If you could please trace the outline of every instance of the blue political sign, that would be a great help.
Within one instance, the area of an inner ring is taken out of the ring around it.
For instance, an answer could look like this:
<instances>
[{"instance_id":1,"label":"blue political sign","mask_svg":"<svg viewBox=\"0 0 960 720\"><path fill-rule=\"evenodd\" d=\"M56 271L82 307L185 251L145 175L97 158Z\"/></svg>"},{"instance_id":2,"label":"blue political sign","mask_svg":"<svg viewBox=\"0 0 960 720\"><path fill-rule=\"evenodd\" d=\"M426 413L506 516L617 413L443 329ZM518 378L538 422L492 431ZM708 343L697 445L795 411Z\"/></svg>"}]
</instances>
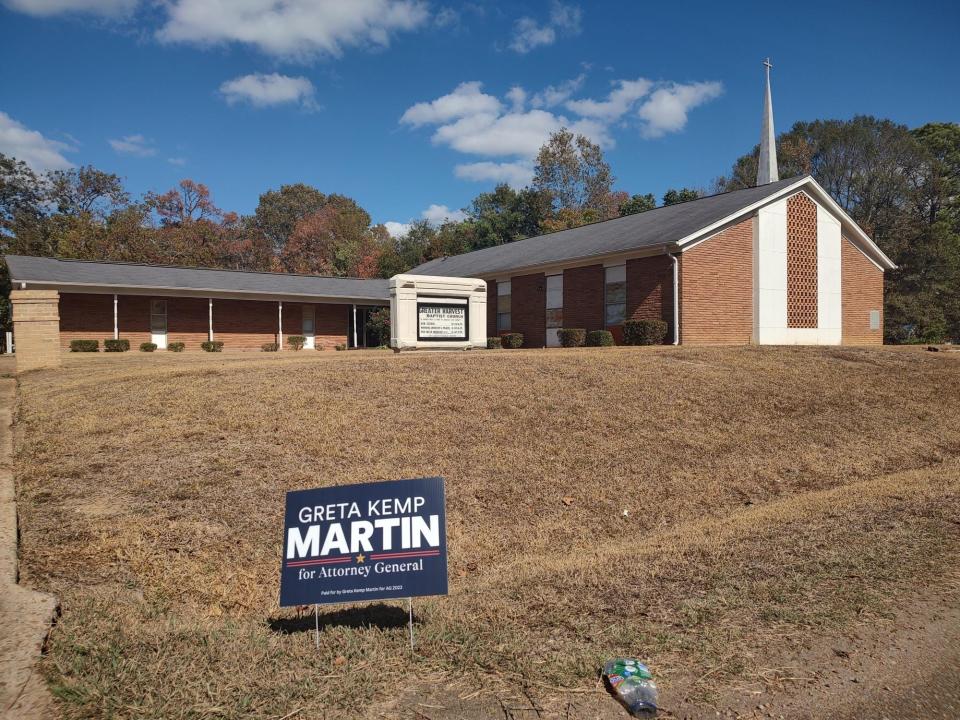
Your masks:
<instances>
[{"instance_id":1,"label":"blue political sign","mask_svg":"<svg viewBox=\"0 0 960 720\"><path fill-rule=\"evenodd\" d=\"M280 607L448 594L444 478L435 477L370 483L288 492L286 498L283 557L280 590Z\"/></svg>"}]
</instances>

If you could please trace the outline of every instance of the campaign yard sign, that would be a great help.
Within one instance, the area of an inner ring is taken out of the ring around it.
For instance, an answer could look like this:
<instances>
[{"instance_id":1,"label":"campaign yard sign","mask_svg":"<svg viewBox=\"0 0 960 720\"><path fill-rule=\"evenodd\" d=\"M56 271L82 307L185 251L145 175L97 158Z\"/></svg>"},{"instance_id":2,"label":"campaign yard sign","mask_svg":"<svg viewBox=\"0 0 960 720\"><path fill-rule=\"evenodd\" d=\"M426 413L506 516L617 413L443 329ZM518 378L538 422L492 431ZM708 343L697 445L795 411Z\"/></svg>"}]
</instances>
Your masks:
<instances>
[{"instance_id":1,"label":"campaign yard sign","mask_svg":"<svg viewBox=\"0 0 960 720\"><path fill-rule=\"evenodd\" d=\"M448 594L444 479L435 477L360 484L287 492L280 592L280 607Z\"/></svg>"}]
</instances>

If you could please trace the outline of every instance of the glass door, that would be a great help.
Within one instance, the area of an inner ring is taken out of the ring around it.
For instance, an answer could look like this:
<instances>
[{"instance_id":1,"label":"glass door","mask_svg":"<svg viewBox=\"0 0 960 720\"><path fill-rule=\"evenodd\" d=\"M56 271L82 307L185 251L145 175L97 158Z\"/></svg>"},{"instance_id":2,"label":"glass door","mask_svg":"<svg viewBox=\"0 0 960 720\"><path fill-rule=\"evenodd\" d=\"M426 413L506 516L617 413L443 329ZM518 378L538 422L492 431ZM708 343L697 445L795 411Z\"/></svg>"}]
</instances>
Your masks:
<instances>
[{"instance_id":1,"label":"glass door","mask_svg":"<svg viewBox=\"0 0 960 720\"><path fill-rule=\"evenodd\" d=\"M546 343L548 347L560 347L558 331L563 326L563 274L546 276Z\"/></svg>"},{"instance_id":2,"label":"glass door","mask_svg":"<svg viewBox=\"0 0 960 720\"><path fill-rule=\"evenodd\" d=\"M151 342L157 345L157 349L166 349L167 345L167 301L163 299L152 299L150 307L150 320Z\"/></svg>"},{"instance_id":3,"label":"glass door","mask_svg":"<svg viewBox=\"0 0 960 720\"><path fill-rule=\"evenodd\" d=\"M302 334L304 337L304 349L315 349L315 305L302 305Z\"/></svg>"}]
</instances>

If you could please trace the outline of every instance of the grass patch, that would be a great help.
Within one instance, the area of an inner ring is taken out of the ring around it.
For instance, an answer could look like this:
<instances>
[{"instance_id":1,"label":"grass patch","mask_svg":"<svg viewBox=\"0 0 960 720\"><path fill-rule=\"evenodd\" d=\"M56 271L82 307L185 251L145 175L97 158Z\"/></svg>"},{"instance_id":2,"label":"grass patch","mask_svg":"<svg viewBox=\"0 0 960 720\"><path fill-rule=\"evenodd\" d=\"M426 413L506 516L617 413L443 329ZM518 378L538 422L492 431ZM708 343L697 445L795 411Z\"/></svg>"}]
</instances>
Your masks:
<instances>
[{"instance_id":1,"label":"grass patch","mask_svg":"<svg viewBox=\"0 0 960 720\"><path fill-rule=\"evenodd\" d=\"M62 614L44 668L65 717L277 717L301 708L307 718L334 707L358 716L426 678L542 683L554 687L589 687L602 660L617 653L643 656L661 679L712 671L704 687L718 687L757 667L765 650L890 612L899 594L936 581L957 560L960 534L960 362L933 354L850 349L696 348L664 349L608 348L417 356L366 355L207 357L71 357L65 370L23 376L18 454L23 579L62 597ZM404 626L387 606L331 607L318 651L314 646L311 617L277 608L284 493L289 489L425 475L446 476L451 596L416 601L418 656L410 659Z\"/></svg>"}]
</instances>

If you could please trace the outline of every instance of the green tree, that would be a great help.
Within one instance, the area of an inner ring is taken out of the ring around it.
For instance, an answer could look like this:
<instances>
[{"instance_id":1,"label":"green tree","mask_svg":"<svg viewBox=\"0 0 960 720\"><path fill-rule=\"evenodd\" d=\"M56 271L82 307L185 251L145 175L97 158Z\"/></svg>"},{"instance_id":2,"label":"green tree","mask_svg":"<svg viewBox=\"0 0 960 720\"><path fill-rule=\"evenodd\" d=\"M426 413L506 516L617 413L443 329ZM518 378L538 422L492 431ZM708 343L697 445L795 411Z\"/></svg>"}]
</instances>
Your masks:
<instances>
[{"instance_id":1,"label":"green tree","mask_svg":"<svg viewBox=\"0 0 960 720\"><path fill-rule=\"evenodd\" d=\"M129 203L129 195L125 189L119 176L99 170L90 165L77 168L53 171L47 175L49 189L47 193L49 199L56 207L59 213L76 216L86 213L104 217L114 210Z\"/></svg>"},{"instance_id":2,"label":"green tree","mask_svg":"<svg viewBox=\"0 0 960 720\"><path fill-rule=\"evenodd\" d=\"M681 188L680 190L670 189L664 194L662 201L664 206L695 200L702 196L698 190L687 188Z\"/></svg>"},{"instance_id":3,"label":"green tree","mask_svg":"<svg viewBox=\"0 0 960 720\"><path fill-rule=\"evenodd\" d=\"M624 216L639 213L656 208L656 201L654 195L649 193L645 195L635 194L628 199L621 203L618 209L620 216Z\"/></svg>"},{"instance_id":4,"label":"green tree","mask_svg":"<svg viewBox=\"0 0 960 720\"><path fill-rule=\"evenodd\" d=\"M498 245L533 236L539 233L542 222L551 215L551 197L549 192L528 188L518 191L505 184L499 184L490 192L481 193L473 201L468 211L468 223L472 226L473 238L471 250Z\"/></svg>"},{"instance_id":5,"label":"green tree","mask_svg":"<svg viewBox=\"0 0 960 720\"><path fill-rule=\"evenodd\" d=\"M550 193L554 202L554 210L567 209L579 211L591 209L603 212L608 211L609 207L607 200L615 180L599 146L582 135L575 135L564 127L553 133L538 153L534 172L533 189Z\"/></svg>"},{"instance_id":6,"label":"green tree","mask_svg":"<svg viewBox=\"0 0 960 720\"><path fill-rule=\"evenodd\" d=\"M281 186L280 190L270 190L260 195L254 217L257 227L269 240L278 254L282 252L283 248L298 222L322 209L327 202L326 196L314 187L301 183Z\"/></svg>"}]
</instances>

